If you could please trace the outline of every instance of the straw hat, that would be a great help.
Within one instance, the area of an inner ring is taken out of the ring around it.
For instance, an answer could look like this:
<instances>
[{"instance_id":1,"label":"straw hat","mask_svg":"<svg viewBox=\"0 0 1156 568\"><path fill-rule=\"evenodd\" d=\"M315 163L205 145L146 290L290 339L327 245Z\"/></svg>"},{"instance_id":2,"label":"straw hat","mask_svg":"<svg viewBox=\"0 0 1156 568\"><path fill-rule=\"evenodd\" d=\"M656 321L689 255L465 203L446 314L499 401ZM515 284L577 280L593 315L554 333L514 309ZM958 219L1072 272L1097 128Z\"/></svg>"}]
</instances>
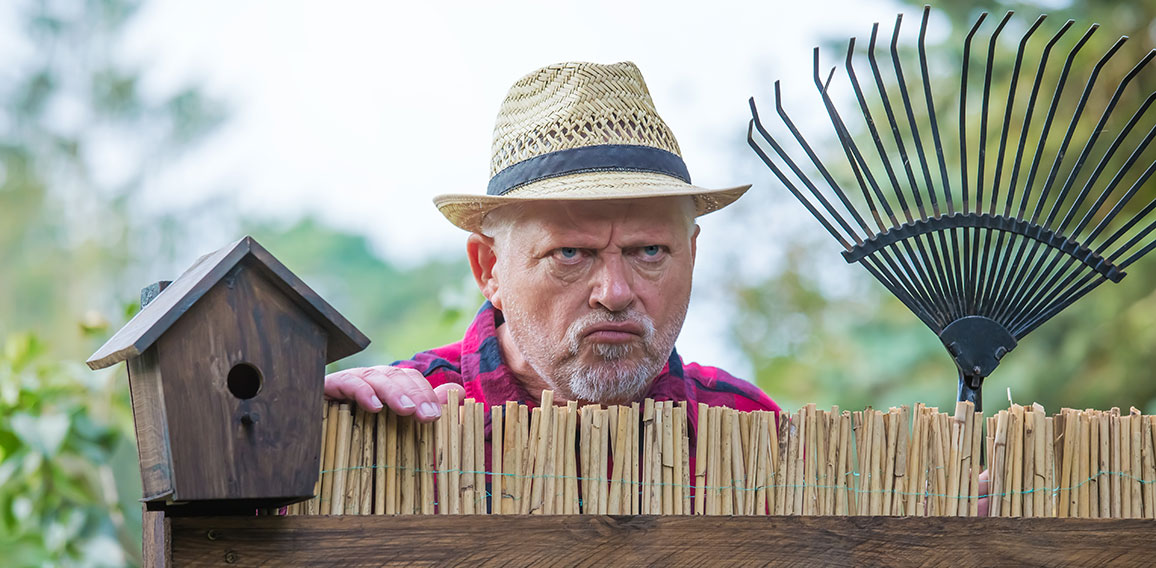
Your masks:
<instances>
[{"instance_id":1,"label":"straw hat","mask_svg":"<svg viewBox=\"0 0 1156 568\"><path fill-rule=\"evenodd\" d=\"M491 178L486 195L450 194L436 196L433 201L446 218L462 229L478 232L487 212L509 203L532 200L597 200L676 196L694 196L698 216L720 209L738 199L750 185L721 189L707 189L692 185L675 137L657 113L639 69L630 61L609 65L586 63L563 63L536 70L514 83L498 113L492 149Z\"/></svg>"}]
</instances>

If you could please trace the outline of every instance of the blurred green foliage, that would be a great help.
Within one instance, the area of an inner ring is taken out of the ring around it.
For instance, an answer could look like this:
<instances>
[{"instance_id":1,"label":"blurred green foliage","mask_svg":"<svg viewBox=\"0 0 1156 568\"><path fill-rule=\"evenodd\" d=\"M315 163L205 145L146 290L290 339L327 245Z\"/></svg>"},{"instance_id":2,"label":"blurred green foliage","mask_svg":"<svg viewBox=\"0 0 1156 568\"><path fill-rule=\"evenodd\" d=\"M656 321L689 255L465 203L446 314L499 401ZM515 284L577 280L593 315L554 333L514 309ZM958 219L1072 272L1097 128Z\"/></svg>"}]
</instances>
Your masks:
<instances>
[{"instance_id":1,"label":"blurred green foliage","mask_svg":"<svg viewBox=\"0 0 1156 568\"><path fill-rule=\"evenodd\" d=\"M789 407L808 402L852 408L920 403L945 407L954 403L957 373L951 358L935 336L908 309L858 266L845 266L817 223L792 225L793 234L773 237L785 242L777 271L730 285L738 304L731 334L754 366L756 383ZM1064 406L1083 408L1135 407L1156 412L1156 381L1151 381L1151 369L1156 368L1156 258L1149 257L1129 267L1129 275L1119 284L1105 283L1024 338L985 384L985 411L1006 407L1008 387L1017 403L1037 401L1054 411ZM1120 34L1130 36L1091 95L1090 109L1101 109L1118 81L1156 42L1151 24L1156 20L1156 1L1118 2L1079 0L1046 6L1029 2L988 1L940 4L932 8L936 18L948 20L949 32L928 47L933 77L941 81L934 91L941 114L954 120L940 123L944 140L956 140L959 65L964 37L982 10L991 12L979 36L984 40L972 46L972 81L981 81L987 34L1008 9L1017 10L994 65L987 158L995 158L1016 40L1041 12L1050 15L1028 52L1020 79L1018 104L1024 103L1038 63L1038 48L1068 17L1077 21L1068 35L1078 37L1094 22L1102 24L1093 46L1082 52L1064 97L1074 97L1084 85L1088 69ZM1156 74L1149 69L1138 77L1120 104L1125 119L1156 86ZM1050 148L1057 147L1071 118L1072 99L1065 99L1061 116L1048 138ZM1078 152L1099 116L1098 110L1083 117L1069 152ZM976 162L979 113L968 111L971 164ZM845 37L829 44L825 60L841 66L847 46ZM1049 97L1068 47L1049 66L1043 97ZM808 217L799 205L779 196L772 206ZM1136 211L1153 196L1151 180L1129 206ZM890 42L891 22L881 22L882 43ZM907 19L903 27L912 39L919 19ZM948 170L957 173L959 157L948 155ZM865 21L859 49L864 49L870 25ZM871 112L881 121L884 113L876 100ZM1037 118L1032 127L1037 137L1042 120ZM771 189L787 195L777 180ZM842 155L827 154L832 162L843 160ZM890 92L893 104L899 100L897 91Z\"/></svg>"},{"instance_id":2,"label":"blurred green foliage","mask_svg":"<svg viewBox=\"0 0 1156 568\"><path fill-rule=\"evenodd\" d=\"M76 565L120 566L139 561L139 475L136 470L131 406L114 373L93 373L78 363L60 363L49 357L46 345L30 334L14 334L4 339L0 353L0 548L5 566Z\"/></svg>"}]
</instances>

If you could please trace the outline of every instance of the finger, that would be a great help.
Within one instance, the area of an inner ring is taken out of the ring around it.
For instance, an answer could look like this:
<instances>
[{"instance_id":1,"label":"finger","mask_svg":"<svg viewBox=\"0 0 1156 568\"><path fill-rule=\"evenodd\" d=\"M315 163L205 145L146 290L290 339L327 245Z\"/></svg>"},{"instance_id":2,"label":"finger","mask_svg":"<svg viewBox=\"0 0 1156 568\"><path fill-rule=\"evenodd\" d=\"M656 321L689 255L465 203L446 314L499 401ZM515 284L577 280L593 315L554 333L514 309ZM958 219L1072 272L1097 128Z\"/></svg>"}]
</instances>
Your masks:
<instances>
[{"instance_id":1,"label":"finger","mask_svg":"<svg viewBox=\"0 0 1156 568\"><path fill-rule=\"evenodd\" d=\"M459 392L458 400L460 401L464 400L465 389L462 385L454 383L445 383L434 388L434 391L440 404L448 404L448 395L450 391L455 390Z\"/></svg>"},{"instance_id":2,"label":"finger","mask_svg":"<svg viewBox=\"0 0 1156 568\"><path fill-rule=\"evenodd\" d=\"M427 379L417 370L387 366L378 366L366 369L362 374L362 379L371 386L379 399L400 415L414 415L421 421L431 421L440 417L440 409L437 397Z\"/></svg>"},{"instance_id":3,"label":"finger","mask_svg":"<svg viewBox=\"0 0 1156 568\"><path fill-rule=\"evenodd\" d=\"M979 493L981 496L978 503L978 516L984 517L988 516L990 496L988 495L989 487L989 470L984 470L978 475L979 487Z\"/></svg>"},{"instance_id":4,"label":"finger","mask_svg":"<svg viewBox=\"0 0 1156 568\"><path fill-rule=\"evenodd\" d=\"M327 397L338 400L349 400L354 401L362 408L372 412L379 412L383 406L373 387L362 378L363 368L355 368L336 372L326 376L324 382L324 392Z\"/></svg>"}]
</instances>

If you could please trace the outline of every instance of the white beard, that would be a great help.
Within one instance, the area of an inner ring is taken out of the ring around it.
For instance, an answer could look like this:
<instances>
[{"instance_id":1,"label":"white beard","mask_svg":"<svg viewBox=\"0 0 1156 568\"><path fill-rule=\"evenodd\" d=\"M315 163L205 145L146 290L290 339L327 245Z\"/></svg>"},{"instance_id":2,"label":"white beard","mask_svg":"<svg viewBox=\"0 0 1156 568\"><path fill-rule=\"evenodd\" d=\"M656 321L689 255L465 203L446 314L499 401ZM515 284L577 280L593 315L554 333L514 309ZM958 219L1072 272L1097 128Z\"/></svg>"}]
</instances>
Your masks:
<instances>
[{"instance_id":1,"label":"white beard","mask_svg":"<svg viewBox=\"0 0 1156 568\"><path fill-rule=\"evenodd\" d=\"M657 331L651 318L632 309L623 312L595 311L580 318L569 326L563 345L552 344L543 334L533 332L535 318L516 309L508 309L507 326L512 319L522 325L511 325L509 331L515 346L539 377L567 399L609 404L636 400L642 396L665 364L671 353L685 317L688 302L683 302L674 325L669 329ZM600 323L632 321L642 327L642 345L597 343L592 346L593 353L599 360L592 365L584 365L581 361L582 338L588 329Z\"/></svg>"}]
</instances>

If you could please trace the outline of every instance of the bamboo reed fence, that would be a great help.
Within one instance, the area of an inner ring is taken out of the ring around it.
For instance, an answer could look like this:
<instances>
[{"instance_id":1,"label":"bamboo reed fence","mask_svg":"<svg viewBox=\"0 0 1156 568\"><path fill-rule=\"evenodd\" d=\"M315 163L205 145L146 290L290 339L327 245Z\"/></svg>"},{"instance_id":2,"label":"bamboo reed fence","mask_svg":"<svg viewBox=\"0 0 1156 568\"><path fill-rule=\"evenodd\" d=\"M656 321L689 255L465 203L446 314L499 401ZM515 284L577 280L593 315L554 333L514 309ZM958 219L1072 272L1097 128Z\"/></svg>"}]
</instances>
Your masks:
<instances>
[{"instance_id":1,"label":"bamboo reed fence","mask_svg":"<svg viewBox=\"0 0 1156 568\"><path fill-rule=\"evenodd\" d=\"M1051 417L1038 405L1010 407L986 418L961 401L951 414L919 404L884 410L824 410L810 404L793 413L742 412L727 408L649 400L627 406L554 405L551 391L544 391L536 409L512 402L489 408L474 400L451 397L439 420L425 424L387 411L368 413L347 403L331 401L326 406L320 474L314 499L267 513L295 515L761 515L978 516L981 498L986 496L990 517L1156 518L1156 465L1153 458L1156 417L1130 412L1065 409ZM990 481L984 492L980 475L986 468Z\"/></svg>"}]
</instances>

